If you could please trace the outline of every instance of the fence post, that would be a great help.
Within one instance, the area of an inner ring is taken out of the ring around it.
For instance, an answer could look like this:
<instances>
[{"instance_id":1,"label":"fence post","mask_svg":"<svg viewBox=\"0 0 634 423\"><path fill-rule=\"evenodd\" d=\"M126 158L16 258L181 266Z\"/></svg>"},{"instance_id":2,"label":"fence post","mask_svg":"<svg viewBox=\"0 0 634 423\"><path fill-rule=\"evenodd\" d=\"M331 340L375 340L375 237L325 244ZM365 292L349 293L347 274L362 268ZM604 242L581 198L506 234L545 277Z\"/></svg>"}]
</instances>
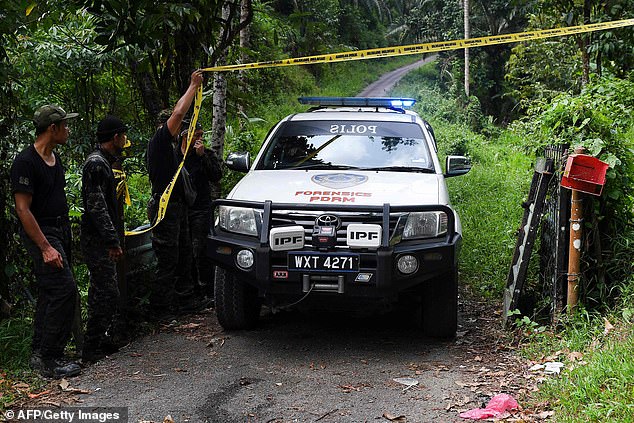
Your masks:
<instances>
[{"instance_id":1,"label":"fence post","mask_svg":"<svg viewBox=\"0 0 634 423\"><path fill-rule=\"evenodd\" d=\"M583 202L582 193L575 189L572 189L571 196L570 238L569 239L569 258L567 280L568 280L567 297L567 310L569 314L572 314L576 308L578 303L581 249L582 241L583 207ZM574 151L575 154L581 154L586 150L582 147L577 147Z\"/></svg>"}]
</instances>

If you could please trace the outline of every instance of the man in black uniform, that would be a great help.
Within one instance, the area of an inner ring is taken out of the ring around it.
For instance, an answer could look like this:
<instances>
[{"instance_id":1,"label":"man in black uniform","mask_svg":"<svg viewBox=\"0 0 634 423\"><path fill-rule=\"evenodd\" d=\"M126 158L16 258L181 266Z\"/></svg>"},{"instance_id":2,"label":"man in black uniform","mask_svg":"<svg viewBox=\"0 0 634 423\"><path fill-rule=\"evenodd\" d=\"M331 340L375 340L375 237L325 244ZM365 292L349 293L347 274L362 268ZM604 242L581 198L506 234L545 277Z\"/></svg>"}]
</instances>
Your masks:
<instances>
[{"instance_id":1,"label":"man in black uniform","mask_svg":"<svg viewBox=\"0 0 634 423\"><path fill-rule=\"evenodd\" d=\"M172 313L177 313L190 307L194 300L191 273L192 259L191 240L189 235L186 200L182 181L183 177L182 172L175 184L163 219L152 231L152 243L157 259L156 275L150 296L150 317L160 319ZM196 71L191 74L190 84L186 92L178 101L168 119L159 126L147 147L147 162L149 177L152 187L152 197L148 206L148 214L152 223L156 218L159 206L159 200L177 170L179 163L175 147L176 138L180 133L183 119L192 104L198 87L203 83L202 71Z\"/></svg>"},{"instance_id":2,"label":"man in black uniform","mask_svg":"<svg viewBox=\"0 0 634 423\"><path fill-rule=\"evenodd\" d=\"M185 167L189 174L193 186L197 194L194 202L188 209L189 226L193 252L194 265L192 269L195 288L198 294L209 299L213 299L213 266L206 253L207 236L210 230L212 206L211 189L210 183L219 181L222 176L222 172L219 160L213 151L205 147L202 139L203 131L201 124L196 123L194 135L185 163ZM188 121L183 124L181 131L181 142L179 158L181 161L186 149L188 130L190 125Z\"/></svg>"},{"instance_id":3,"label":"man in black uniform","mask_svg":"<svg viewBox=\"0 0 634 423\"><path fill-rule=\"evenodd\" d=\"M71 269L71 234L65 189L65 176L60 157L53 149L58 145L65 145L69 136L68 119L76 117L78 113L66 113L60 106L46 105L36 111L33 119L36 129L36 140L16 157L11 168L11 180L17 215L22 225L21 234L24 245L33 261L33 269L38 288L32 347L31 367L46 377L70 377L80 373L79 364L64 361L63 353L70 336L78 291Z\"/></svg>"},{"instance_id":4,"label":"man in black uniform","mask_svg":"<svg viewBox=\"0 0 634 423\"><path fill-rule=\"evenodd\" d=\"M116 116L108 116L98 123L97 132L98 147L87 157L83 166L82 179L82 198L84 210L81 225L81 249L90 274L90 286L88 296L88 318L85 339L85 344L82 356L85 362L96 361L118 349L117 340L121 338L119 316L119 292L117 282L116 262L123 256L122 241L119 237L121 230L122 220L118 213L115 178L112 169L112 164L118 160L127 141L127 126Z\"/></svg>"}]
</instances>

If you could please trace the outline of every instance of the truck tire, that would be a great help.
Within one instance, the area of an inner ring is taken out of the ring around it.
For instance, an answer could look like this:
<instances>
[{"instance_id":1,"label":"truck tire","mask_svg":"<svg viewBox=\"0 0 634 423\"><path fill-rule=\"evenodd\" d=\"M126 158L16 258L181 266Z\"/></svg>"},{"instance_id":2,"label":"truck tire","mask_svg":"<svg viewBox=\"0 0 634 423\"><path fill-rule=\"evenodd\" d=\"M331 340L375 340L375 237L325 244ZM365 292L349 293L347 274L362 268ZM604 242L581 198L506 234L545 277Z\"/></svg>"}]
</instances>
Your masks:
<instances>
[{"instance_id":1,"label":"truck tire","mask_svg":"<svg viewBox=\"0 0 634 423\"><path fill-rule=\"evenodd\" d=\"M421 316L423 333L427 336L438 338L454 338L457 328L458 290L458 273L456 268L443 274L429 283L423 290Z\"/></svg>"},{"instance_id":2,"label":"truck tire","mask_svg":"<svg viewBox=\"0 0 634 423\"><path fill-rule=\"evenodd\" d=\"M229 330L251 329L256 325L259 318L261 307L261 303L258 297L256 289L239 279L232 273L220 267L216 267L214 293L216 314L219 322L224 329Z\"/></svg>"}]
</instances>

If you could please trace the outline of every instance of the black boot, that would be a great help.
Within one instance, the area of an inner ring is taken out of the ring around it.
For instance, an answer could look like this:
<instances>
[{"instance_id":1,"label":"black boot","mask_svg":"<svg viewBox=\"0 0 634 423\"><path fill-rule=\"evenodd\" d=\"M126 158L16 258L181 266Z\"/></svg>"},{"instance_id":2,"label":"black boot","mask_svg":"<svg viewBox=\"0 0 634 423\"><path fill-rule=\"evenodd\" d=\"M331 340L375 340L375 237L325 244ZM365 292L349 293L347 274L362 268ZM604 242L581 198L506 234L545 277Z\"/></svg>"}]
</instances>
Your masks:
<instances>
[{"instance_id":1,"label":"black boot","mask_svg":"<svg viewBox=\"0 0 634 423\"><path fill-rule=\"evenodd\" d=\"M78 376L81 372L81 368L77 363L70 361L66 361L60 358L44 358L35 354L31 356L30 365L33 370L38 371L43 377L59 379L60 378Z\"/></svg>"}]
</instances>

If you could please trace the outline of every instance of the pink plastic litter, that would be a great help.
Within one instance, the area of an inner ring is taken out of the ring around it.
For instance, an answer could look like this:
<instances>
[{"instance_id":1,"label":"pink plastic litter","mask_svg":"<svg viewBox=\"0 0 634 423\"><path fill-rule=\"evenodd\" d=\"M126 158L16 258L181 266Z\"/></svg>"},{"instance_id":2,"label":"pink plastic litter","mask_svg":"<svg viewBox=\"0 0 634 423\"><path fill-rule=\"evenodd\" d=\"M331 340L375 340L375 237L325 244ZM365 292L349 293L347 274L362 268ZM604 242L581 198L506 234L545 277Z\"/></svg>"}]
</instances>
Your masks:
<instances>
[{"instance_id":1,"label":"pink plastic litter","mask_svg":"<svg viewBox=\"0 0 634 423\"><path fill-rule=\"evenodd\" d=\"M507 411L517 409L519 406L516 400L511 396L507 394L498 394L491 399L485 408L474 409L460 414L459 416L464 419L481 420L499 416Z\"/></svg>"}]
</instances>

